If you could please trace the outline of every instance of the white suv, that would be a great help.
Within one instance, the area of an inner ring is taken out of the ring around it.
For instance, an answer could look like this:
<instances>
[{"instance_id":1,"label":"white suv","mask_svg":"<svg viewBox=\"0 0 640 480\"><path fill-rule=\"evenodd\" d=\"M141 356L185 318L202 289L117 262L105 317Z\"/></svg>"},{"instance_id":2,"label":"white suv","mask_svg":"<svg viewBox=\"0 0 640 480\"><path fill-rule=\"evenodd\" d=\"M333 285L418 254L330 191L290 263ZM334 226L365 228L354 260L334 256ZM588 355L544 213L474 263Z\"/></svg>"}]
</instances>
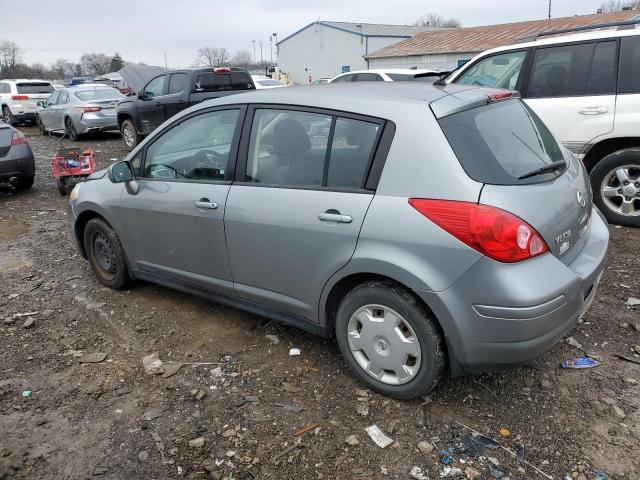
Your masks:
<instances>
[{"instance_id":1,"label":"white suv","mask_svg":"<svg viewBox=\"0 0 640 480\"><path fill-rule=\"evenodd\" d=\"M437 74L436 70L422 69L371 69L367 70L353 71L341 74L331 79L328 83L358 81L383 81L387 82L398 81L410 81L414 80L415 76L421 74ZM437 79L437 75L433 78Z\"/></svg>"},{"instance_id":2,"label":"white suv","mask_svg":"<svg viewBox=\"0 0 640 480\"><path fill-rule=\"evenodd\" d=\"M6 124L15 125L23 121L28 121L35 122L37 102L48 98L55 89L51 82L44 80L4 80L0 81L0 108L2 115L2 119Z\"/></svg>"},{"instance_id":3,"label":"white suv","mask_svg":"<svg viewBox=\"0 0 640 480\"><path fill-rule=\"evenodd\" d=\"M566 33L589 29L588 27L539 34L536 40L497 48L483 52L452 73L445 81L454 83L489 86L519 91L526 104L542 119L560 141L583 161L590 173L595 202L611 223L640 227L640 29L634 29L639 19L577 33Z\"/></svg>"}]
</instances>

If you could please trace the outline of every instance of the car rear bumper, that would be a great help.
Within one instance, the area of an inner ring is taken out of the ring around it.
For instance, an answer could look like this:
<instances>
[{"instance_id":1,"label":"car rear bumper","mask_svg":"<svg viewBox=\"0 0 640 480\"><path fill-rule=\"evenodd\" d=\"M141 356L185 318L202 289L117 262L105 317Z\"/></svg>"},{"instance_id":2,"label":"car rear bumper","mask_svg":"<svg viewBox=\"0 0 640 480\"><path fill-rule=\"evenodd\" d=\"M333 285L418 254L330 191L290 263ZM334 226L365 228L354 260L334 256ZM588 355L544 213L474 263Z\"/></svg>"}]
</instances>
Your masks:
<instances>
[{"instance_id":1,"label":"car rear bumper","mask_svg":"<svg viewBox=\"0 0 640 480\"><path fill-rule=\"evenodd\" d=\"M602 272L609 236L606 222L594 209L586 243L580 254L568 266L550 254L514 264L503 264L484 257L450 287L442 292L415 291L429 305L440 322L445 334L451 359L452 375L470 374L496 370L524 363L540 355L560 339L579 319L589 307L595 295Z\"/></svg>"},{"instance_id":2,"label":"car rear bumper","mask_svg":"<svg viewBox=\"0 0 640 480\"><path fill-rule=\"evenodd\" d=\"M5 182L14 177L30 177L35 175L35 163L32 151L28 144L13 145L8 153L4 157L0 157L0 182Z\"/></svg>"},{"instance_id":3,"label":"car rear bumper","mask_svg":"<svg viewBox=\"0 0 640 480\"><path fill-rule=\"evenodd\" d=\"M119 130L118 124L116 115L107 117L99 116L90 113L82 114L82 118L76 121L76 128L78 133L94 133L106 131L114 131Z\"/></svg>"}]
</instances>

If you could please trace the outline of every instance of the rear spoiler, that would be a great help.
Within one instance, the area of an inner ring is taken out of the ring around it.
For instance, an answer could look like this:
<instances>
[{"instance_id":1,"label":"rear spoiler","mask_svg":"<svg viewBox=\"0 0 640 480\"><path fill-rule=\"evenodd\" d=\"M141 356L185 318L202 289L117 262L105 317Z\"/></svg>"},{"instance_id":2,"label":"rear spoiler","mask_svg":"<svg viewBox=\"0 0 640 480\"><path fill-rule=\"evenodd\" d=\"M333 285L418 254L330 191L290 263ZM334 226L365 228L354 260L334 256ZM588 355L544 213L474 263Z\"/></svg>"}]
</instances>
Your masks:
<instances>
[{"instance_id":1,"label":"rear spoiler","mask_svg":"<svg viewBox=\"0 0 640 480\"><path fill-rule=\"evenodd\" d=\"M489 104L521 97L518 91L514 91L493 89L487 88L469 88L459 91L448 92L450 94L431 102L430 107L436 118L439 119L457 113Z\"/></svg>"}]
</instances>

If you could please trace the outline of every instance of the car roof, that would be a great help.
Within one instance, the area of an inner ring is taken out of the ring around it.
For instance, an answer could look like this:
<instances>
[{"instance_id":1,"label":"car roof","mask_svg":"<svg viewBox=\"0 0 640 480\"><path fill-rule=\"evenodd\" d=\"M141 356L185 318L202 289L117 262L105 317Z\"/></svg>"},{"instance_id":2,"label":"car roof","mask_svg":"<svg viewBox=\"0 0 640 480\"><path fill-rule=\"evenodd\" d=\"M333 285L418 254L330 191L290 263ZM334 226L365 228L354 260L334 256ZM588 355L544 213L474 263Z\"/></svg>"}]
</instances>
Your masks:
<instances>
[{"instance_id":1,"label":"car roof","mask_svg":"<svg viewBox=\"0 0 640 480\"><path fill-rule=\"evenodd\" d=\"M287 88L261 89L210 100L197 104L203 108L207 106L237 104L268 104L289 105L322 108L392 119L407 116L407 108L392 108L404 104L428 104L444 97L452 96L459 103L471 103L492 94L504 91L488 88L465 85L449 84L445 86L437 86L430 83L414 82L380 82L364 82L356 84L345 83L296 86Z\"/></svg>"},{"instance_id":2,"label":"car roof","mask_svg":"<svg viewBox=\"0 0 640 480\"><path fill-rule=\"evenodd\" d=\"M550 36L545 36L538 39L516 43L487 50L479 54L484 56L485 54L517 49L543 46L584 41L613 38L628 36L635 36L640 35L640 29L627 29L619 30L618 29L605 29L567 34Z\"/></svg>"},{"instance_id":3,"label":"car roof","mask_svg":"<svg viewBox=\"0 0 640 480\"><path fill-rule=\"evenodd\" d=\"M337 75L336 77L344 75L360 73L383 73L387 74L389 73L410 74L414 74L430 72L435 72L435 70L427 69L419 69L381 68L374 69L369 69L346 72Z\"/></svg>"},{"instance_id":4,"label":"car roof","mask_svg":"<svg viewBox=\"0 0 640 480\"><path fill-rule=\"evenodd\" d=\"M2 79L0 81L4 82L25 83L51 83L51 81L42 79Z\"/></svg>"}]
</instances>

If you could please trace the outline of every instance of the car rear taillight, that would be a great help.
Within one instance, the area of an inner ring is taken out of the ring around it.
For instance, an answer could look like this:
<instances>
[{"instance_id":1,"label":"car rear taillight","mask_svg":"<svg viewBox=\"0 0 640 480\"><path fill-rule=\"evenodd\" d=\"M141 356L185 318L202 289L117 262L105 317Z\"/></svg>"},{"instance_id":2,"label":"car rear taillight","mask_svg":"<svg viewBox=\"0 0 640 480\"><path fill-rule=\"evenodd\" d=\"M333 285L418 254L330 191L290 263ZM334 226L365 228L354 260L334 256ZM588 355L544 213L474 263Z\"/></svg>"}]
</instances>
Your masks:
<instances>
[{"instance_id":1,"label":"car rear taillight","mask_svg":"<svg viewBox=\"0 0 640 480\"><path fill-rule=\"evenodd\" d=\"M513 97L513 92L508 91L506 92L502 92L490 95L488 95L489 102L491 102L491 103L509 99Z\"/></svg>"},{"instance_id":2,"label":"car rear taillight","mask_svg":"<svg viewBox=\"0 0 640 480\"><path fill-rule=\"evenodd\" d=\"M25 135L20 131L18 130L13 130L11 145L18 145L27 143Z\"/></svg>"},{"instance_id":3,"label":"car rear taillight","mask_svg":"<svg viewBox=\"0 0 640 480\"><path fill-rule=\"evenodd\" d=\"M97 112L102 110L103 109L99 106L85 106L83 107L76 107L76 111L86 113L93 112Z\"/></svg>"},{"instance_id":4,"label":"car rear taillight","mask_svg":"<svg viewBox=\"0 0 640 480\"><path fill-rule=\"evenodd\" d=\"M24 101L29 99L29 96L27 95L12 95L11 98L16 101Z\"/></svg>"},{"instance_id":5,"label":"car rear taillight","mask_svg":"<svg viewBox=\"0 0 640 480\"><path fill-rule=\"evenodd\" d=\"M520 218L504 210L490 206L468 202L441 200L421 199L411 198L408 203L426 217L462 242L481 253L497 261L510 263L525 260L545 253L549 251L547 244L536 230Z\"/></svg>"},{"instance_id":6,"label":"car rear taillight","mask_svg":"<svg viewBox=\"0 0 640 480\"><path fill-rule=\"evenodd\" d=\"M228 67L216 67L213 69L214 73L228 73L232 70Z\"/></svg>"}]
</instances>

